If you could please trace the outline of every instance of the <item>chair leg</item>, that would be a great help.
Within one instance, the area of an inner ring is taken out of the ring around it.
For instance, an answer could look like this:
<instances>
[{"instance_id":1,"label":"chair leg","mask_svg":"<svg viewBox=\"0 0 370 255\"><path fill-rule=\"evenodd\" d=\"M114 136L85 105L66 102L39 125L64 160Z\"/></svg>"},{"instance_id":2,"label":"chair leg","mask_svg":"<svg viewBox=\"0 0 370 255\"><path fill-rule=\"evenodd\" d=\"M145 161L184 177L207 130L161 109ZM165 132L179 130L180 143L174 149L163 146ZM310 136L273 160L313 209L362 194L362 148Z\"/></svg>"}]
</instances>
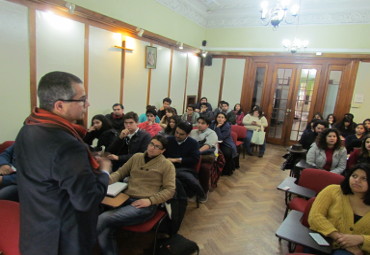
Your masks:
<instances>
[{"instance_id":1,"label":"chair leg","mask_svg":"<svg viewBox=\"0 0 370 255\"><path fill-rule=\"evenodd\" d=\"M155 230L154 244L153 251L153 255L156 255L157 247L156 248L157 244L157 237L159 228L162 222L167 216L167 215L165 216L158 222L156 227Z\"/></svg>"},{"instance_id":2,"label":"chair leg","mask_svg":"<svg viewBox=\"0 0 370 255\"><path fill-rule=\"evenodd\" d=\"M289 209L287 205L284 215L284 219L283 217L284 220L286 218L289 211Z\"/></svg>"},{"instance_id":3,"label":"chair leg","mask_svg":"<svg viewBox=\"0 0 370 255\"><path fill-rule=\"evenodd\" d=\"M289 242L288 243L288 249L290 253L293 253L295 251L296 245L295 243Z\"/></svg>"}]
</instances>

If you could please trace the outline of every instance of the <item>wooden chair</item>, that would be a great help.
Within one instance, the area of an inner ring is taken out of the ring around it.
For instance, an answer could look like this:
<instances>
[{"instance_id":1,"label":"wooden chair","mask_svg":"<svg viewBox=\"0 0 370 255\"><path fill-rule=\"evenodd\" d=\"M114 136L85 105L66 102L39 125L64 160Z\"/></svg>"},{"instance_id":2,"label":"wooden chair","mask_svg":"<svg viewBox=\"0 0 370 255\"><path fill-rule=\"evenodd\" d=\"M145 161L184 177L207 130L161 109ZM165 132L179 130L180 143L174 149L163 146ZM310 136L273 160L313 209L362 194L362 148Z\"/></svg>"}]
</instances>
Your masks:
<instances>
[{"instance_id":1,"label":"wooden chair","mask_svg":"<svg viewBox=\"0 0 370 255\"><path fill-rule=\"evenodd\" d=\"M4 200L0 200L0 253L5 255L9 254L14 255L20 255L19 246L19 238L20 218L20 214L19 203L12 201Z\"/></svg>"},{"instance_id":2,"label":"wooden chair","mask_svg":"<svg viewBox=\"0 0 370 255\"><path fill-rule=\"evenodd\" d=\"M144 233L148 232L154 229L155 234L154 239L153 251L153 255L157 254L156 253L157 240L158 230L160 226L163 221L167 216L167 212L161 209L158 209L153 217L149 220L143 223L135 225L127 226L123 226L122 229L126 231Z\"/></svg>"}]
</instances>

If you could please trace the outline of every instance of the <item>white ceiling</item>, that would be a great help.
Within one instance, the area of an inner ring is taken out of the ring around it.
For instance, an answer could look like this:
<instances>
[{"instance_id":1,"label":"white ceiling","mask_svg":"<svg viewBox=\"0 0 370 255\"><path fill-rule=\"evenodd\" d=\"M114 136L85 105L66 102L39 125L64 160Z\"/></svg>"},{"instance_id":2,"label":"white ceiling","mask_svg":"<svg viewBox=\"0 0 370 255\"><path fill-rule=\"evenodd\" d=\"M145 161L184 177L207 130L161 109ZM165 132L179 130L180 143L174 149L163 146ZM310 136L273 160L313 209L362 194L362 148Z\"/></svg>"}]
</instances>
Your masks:
<instances>
[{"instance_id":1,"label":"white ceiling","mask_svg":"<svg viewBox=\"0 0 370 255\"><path fill-rule=\"evenodd\" d=\"M260 19L260 5L263 0L156 0L156 1L179 14L206 28L225 28L255 26L262 26ZM292 3L298 3L300 6L299 24L304 25L333 24L370 24L370 0L291 0ZM274 6L277 0L269 0L269 7ZM288 24L282 23L283 26Z\"/></svg>"}]
</instances>

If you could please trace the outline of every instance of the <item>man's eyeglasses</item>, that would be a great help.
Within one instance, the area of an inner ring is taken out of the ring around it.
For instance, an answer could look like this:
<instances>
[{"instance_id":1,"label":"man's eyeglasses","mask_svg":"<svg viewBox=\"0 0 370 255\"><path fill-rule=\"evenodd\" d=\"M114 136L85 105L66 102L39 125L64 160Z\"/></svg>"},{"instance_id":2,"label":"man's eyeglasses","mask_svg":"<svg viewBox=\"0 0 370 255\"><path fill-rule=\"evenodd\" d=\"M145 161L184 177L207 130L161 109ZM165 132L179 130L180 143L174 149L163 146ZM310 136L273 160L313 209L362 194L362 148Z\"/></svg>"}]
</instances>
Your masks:
<instances>
[{"instance_id":1,"label":"man's eyeglasses","mask_svg":"<svg viewBox=\"0 0 370 255\"><path fill-rule=\"evenodd\" d=\"M150 142L149 145L150 146L154 147L156 149L163 150L163 148L161 146L157 145L152 142Z\"/></svg>"},{"instance_id":2,"label":"man's eyeglasses","mask_svg":"<svg viewBox=\"0 0 370 255\"><path fill-rule=\"evenodd\" d=\"M84 99L57 99L56 101L71 102L83 102L84 106L86 104L87 98L82 98Z\"/></svg>"}]
</instances>

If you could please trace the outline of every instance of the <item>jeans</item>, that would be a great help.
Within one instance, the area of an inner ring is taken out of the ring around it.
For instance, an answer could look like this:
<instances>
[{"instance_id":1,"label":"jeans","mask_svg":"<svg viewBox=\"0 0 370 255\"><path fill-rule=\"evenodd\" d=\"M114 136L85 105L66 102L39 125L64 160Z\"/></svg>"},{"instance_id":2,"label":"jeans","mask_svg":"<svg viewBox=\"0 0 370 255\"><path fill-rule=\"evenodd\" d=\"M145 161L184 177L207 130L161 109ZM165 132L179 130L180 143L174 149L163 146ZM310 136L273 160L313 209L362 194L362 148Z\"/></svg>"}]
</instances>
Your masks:
<instances>
[{"instance_id":1,"label":"jeans","mask_svg":"<svg viewBox=\"0 0 370 255\"><path fill-rule=\"evenodd\" d=\"M253 136L253 130L247 130L247 134L245 139L244 140L244 146L247 152L250 153L251 153L251 148L250 148L252 136ZM264 154L266 147L266 138L263 144L259 146L259 154L262 155Z\"/></svg>"},{"instance_id":2,"label":"jeans","mask_svg":"<svg viewBox=\"0 0 370 255\"><path fill-rule=\"evenodd\" d=\"M137 208L131 205L131 203L138 199L133 198L129 198L121 207L109 210L99 215L98 220L97 227L98 237L98 241L101 248L102 254L107 255L118 255L118 250L116 236L116 232L120 227L133 225L140 224L147 221L153 217L157 209L157 205L152 205L148 207L141 208Z\"/></svg>"}]
</instances>

